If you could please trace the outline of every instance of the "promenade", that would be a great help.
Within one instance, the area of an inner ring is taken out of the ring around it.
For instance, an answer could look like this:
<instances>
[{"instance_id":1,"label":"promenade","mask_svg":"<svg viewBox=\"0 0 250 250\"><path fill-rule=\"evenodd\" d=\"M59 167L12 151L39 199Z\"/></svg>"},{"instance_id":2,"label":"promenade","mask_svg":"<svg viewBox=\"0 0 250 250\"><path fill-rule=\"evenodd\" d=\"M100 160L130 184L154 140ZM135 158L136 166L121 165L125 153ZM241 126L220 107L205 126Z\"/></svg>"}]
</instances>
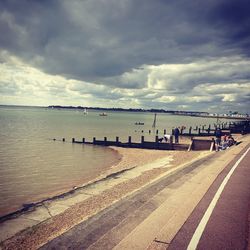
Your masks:
<instances>
[{"instance_id":1,"label":"promenade","mask_svg":"<svg viewBox=\"0 0 250 250\"><path fill-rule=\"evenodd\" d=\"M203 159L170 176L165 177L134 195L112 206L96 216L85 222L80 224L68 232L47 244L42 249L70 248L75 249L185 249L228 249L246 249L249 223L248 218L250 195L250 184L249 179L250 173L249 162L250 158L249 143L245 142L227 151L217 153L211 157ZM201 222L211 202L213 202L214 209L210 217L206 216L205 221ZM203 223L203 230L200 234L201 239L197 239L197 234L196 230L200 222ZM228 181L222 189L221 185L226 177ZM214 197L216 193L218 201L215 205ZM217 193L220 187L221 195ZM231 177L227 176L230 171ZM235 168L233 173L231 168Z\"/></svg>"},{"instance_id":2,"label":"promenade","mask_svg":"<svg viewBox=\"0 0 250 250\"><path fill-rule=\"evenodd\" d=\"M1 245L2 249L34 249L38 248L45 249L188 249L247 249L249 226L248 218L250 195L250 184L249 180L250 172L249 164L250 156L249 148L250 144L250 135L245 135L242 139L240 144L224 151L214 152L192 162L170 171L148 184L141 187L120 199L111 201L109 205L99 210L91 216L47 242L35 238L35 234L44 234L49 227L44 226L42 231L30 229L32 232L15 236ZM46 225L57 223L56 219L52 218ZM61 215L61 221L67 218Z\"/></svg>"}]
</instances>

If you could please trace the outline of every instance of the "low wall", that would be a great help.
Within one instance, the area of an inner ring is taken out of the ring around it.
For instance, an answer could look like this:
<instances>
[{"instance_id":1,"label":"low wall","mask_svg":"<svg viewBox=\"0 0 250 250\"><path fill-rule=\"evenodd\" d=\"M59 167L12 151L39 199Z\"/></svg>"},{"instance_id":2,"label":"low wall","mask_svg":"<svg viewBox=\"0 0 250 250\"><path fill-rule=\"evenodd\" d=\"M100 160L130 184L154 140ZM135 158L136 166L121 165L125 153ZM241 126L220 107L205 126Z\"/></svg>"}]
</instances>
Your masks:
<instances>
[{"instance_id":1,"label":"low wall","mask_svg":"<svg viewBox=\"0 0 250 250\"><path fill-rule=\"evenodd\" d=\"M199 151L200 150L210 150L210 151L214 150L214 139L192 139L192 141L189 148L189 152L191 150Z\"/></svg>"}]
</instances>

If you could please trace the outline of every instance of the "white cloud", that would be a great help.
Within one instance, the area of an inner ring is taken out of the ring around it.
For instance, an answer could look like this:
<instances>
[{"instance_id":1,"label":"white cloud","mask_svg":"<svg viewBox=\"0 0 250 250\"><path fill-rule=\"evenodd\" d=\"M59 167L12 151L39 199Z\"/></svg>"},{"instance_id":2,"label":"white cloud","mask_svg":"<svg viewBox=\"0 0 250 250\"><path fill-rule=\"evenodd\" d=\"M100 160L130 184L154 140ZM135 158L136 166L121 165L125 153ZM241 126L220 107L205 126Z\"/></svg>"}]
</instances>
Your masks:
<instances>
[{"instance_id":1,"label":"white cloud","mask_svg":"<svg viewBox=\"0 0 250 250\"><path fill-rule=\"evenodd\" d=\"M174 96L161 96L161 97L156 99L156 101L163 102L164 103L168 103L175 102L177 98Z\"/></svg>"},{"instance_id":2,"label":"white cloud","mask_svg":"<svg viewBox=\"0 0 250 250\"><path fill-rule=\"evenodd\" d=\"M13 56L6 52L0 53L0 87L1 97L0 102L8 104L13 103L19 104L40 105L50 105L54 104L67 105L118 107L181 109L203 110L204 111L213 109L231 109L233 104L243 110L247 110L249 102L250 90L250 83L242 79L233 82L229 80L232 74L239 71L242 75L247 74L246 68L241 66L250 64L248 61L237 58L239 65L230 57L227 63L225 58L208 62L200 61L186 64L166 65L167 64L157 66L145 65L125 73L118 77L108 78L113 83L108 85L105 81L90 82L68 78L61 76L48 74L23 62L20 58ZM244 104L237 104L244 99ZM136 85L136 89L131 87ZM222 72L225 72L224 78ZM212 80L216 78L214 82Z\"/></svg>"},{"instance_id":3,"label":"white cloud","mask_svg":"<svg viewBox=\"0 0 250 250\"><path fill-rule=\"evenodd\" d=\"M236 94L226 94L222 96L224 97L223 98L222 101L225 102L232 102L236 101L237 97L236 99Z\"/></svg>"}]
</instances>

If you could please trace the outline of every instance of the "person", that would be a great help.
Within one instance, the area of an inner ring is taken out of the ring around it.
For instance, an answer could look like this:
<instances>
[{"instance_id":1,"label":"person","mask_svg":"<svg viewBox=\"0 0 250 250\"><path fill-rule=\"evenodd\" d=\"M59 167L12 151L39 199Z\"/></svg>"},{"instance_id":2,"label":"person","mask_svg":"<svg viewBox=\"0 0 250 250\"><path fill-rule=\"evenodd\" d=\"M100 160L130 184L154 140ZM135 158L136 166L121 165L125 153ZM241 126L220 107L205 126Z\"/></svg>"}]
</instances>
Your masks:
<instances>
[{"instance_id":1,"label":"person","mask_svg":"<svg viewBox=\"0 0 250 250\"><path fill-rule=\"evenodd\" d=\"M178 127L177 126L174 130L175 143L179 143L179 136L180 132Z\"/></svg>"},{"instance_id":2,"label":"person","mask_svg":"<svg viewBox=\"0 0 250 250\"><path fill-rule=\"evenodd\" d=\"M216 128L215 133L215 137L221 139L222 133L220 128Z\"/></svg>"},{"instance_id":3,"label":"person","mask_svg":"<svg viewBox=\"0 0 250 250\"><path fill-rule=\"evenodd\" d=\"M219 151L221 144L221 138L222 134L220 128L216 128L215 131L215 137L216 137L215 141L215 145L216 151Z\"/></svg>"},{"instance_id":4,"label":"person","mask_svg":"<svg viewBox=\"0 0 250 250\"><path fill-rule=\"evenodd\" d=\"M233 135L229 135L228 138L228 143L229 147L235 144L236 142L232 136Z\"/></svg>"},{"instance_id":5,"label":"person","mask_svg":"<svg viewBox=\"0 0 250 250\"><path fill-rule=\"evenodd\" d=\"M170 142L171 140L171 135L167 134L166 135L165 133L164 138L166 142Z\"/></svg>"},{"instance_id":6,"label":"person","mask_svg":"<svg viewBox=\"0 0 250 250\"><path fill-rule=\"evenodd\" d=\"M227 149L229 146L226 134L224 137L223 135L223 140L222 138L220 149L223 150Z\"/></svg>"}]
</instances>

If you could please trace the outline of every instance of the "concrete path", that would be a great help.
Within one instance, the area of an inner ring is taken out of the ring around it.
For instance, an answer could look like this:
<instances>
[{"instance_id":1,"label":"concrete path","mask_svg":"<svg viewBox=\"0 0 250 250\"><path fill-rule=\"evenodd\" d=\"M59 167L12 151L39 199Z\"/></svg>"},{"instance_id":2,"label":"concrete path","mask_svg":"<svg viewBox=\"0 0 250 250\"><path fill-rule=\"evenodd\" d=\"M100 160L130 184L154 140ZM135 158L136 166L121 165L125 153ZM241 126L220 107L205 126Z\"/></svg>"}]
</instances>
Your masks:
<instances>
[{"instance_id":1,"label":"concrete path","mask_svg":"<svg viewBox=\"0 0 250 250\"><path fill-rule=\"evenodd\" d=\"M169 249L212 249L216 250L223 249L246 249L250 247L248 240L249 234L249 228L250 222L249 218L250 212L250 183L249 179L250 175L250 149L248 145L224 170L216 180L176 236L171 243ZM216 194L217 190L221 187L221 184L236 165L237 166L225 186L208 220L202 220L204 215ZM200 239L195 240L199 226L203 226L204 230L201 234Z\"/></svg>"},{"instance_id":2,"label":"concrete path","mask_svg":"<svg viewBox=\"0 0 250 250\"><path fill-rule=\"evenodd\" d=\"M244 142L225 151L217 153L210 157L198 161L165 177L110 206L101 212L76 226L67 232L46 244L40 249L167 249L186 249L198 225L224 178L238 159L249 147L249 136ZM242 249L246 246L247 228L247 217L250 191L248 177L250 173L248 165L249 157L249 152L239 165L229 180L218 202L198 243L198 249Z\"/></svg>"}]
</instances>

